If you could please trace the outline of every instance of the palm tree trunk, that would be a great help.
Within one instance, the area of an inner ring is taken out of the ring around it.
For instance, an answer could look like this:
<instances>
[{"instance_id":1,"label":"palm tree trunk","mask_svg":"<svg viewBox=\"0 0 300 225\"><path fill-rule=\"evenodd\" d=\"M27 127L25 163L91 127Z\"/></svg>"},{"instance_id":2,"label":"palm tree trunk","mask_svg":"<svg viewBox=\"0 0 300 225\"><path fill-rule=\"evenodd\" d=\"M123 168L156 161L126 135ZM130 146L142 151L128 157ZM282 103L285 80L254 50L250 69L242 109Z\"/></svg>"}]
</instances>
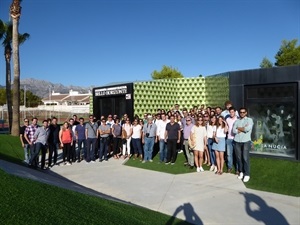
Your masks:
<instances>
[{"instance_id":1,"label":"palm tree trunk","mask_svg":"<svg viewBox=\"0 0 300 225\"><path fill-rule=\"evenodd\" d=\"M18 30L19 20L21 13L20 1L18 0L13 0L13 1L10 8L10 12L12 19L13 28L12 37L13 52L14 70L13 94L13 120L11 134L14 136L19 136L20 128L20 73L19 52L19 40L18 36L19 34Z\"/></svg>"},{"instance_id":2,"label":"palm tree trunk","mask_svg":"<svg viewBox=\"0 0 300 225\"><path fill-rule=\"evenodd\" d=\"M5 52L6 70L6 92L7 106L8 116L9 128L9 132L11 132L12 126L12 103L11 86L11 64L10 66L11 58L11 47L12 46L9 45L5 46Z\"/></svg>"}]
</instances>

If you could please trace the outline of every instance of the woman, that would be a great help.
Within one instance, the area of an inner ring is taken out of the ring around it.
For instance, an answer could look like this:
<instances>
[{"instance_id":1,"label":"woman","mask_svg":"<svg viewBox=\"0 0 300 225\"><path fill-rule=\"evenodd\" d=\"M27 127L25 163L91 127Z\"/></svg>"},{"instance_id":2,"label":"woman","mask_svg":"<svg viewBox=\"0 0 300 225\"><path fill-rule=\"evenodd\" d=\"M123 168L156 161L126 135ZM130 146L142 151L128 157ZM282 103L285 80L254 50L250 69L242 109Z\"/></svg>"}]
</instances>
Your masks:
<instances>
[{"instance_id":1,"label":"woman","mask_svg":"<svg viewBox=\"0 0 300 225\"><path fill-rule=\"evenodd\" d=\"M122 128L120 124L120 120L121 119L117 118L114 120L114 124L112 126L113 144L113 158L115 159L119 159L119 155L120 149L119 149L121 145L122 137Z\"/></svg>"},{"instance_id":2,"label":"woman","mask_svg":"<svg viewBox=\"0 0 300 225\"><path fill-rule=\"evenodd\" d=\"M73 142L73 138L72 131L70 127L68 121L64 122L62 128L59 133L59 138L61 146L61 147L63 150L63 161L64 165L71 165L70 157L71 155L71 149ZM66 163L66 159L67 157L67 161Z\"/></svg>"},{"instance_id":3,"label":"woman","mask_svg":"<svg viewBox=\"0 0 300 225\"><path fill-rule=\"evenodd\" d=\"M214 171L215 172L217 171L217 167L216 162L215 152L212 148L213 142L214 142L213 135L213 131L216 130L216 124L217 118L215 116L211 116L210 119L209 124L207 126L207 142L208 150L210 154L210 162L211 164L210 171Z\"/></svg>"},{"instance_id":4,"label":"woman","mask_svg":"<svg viewBox=\"0 0 300 225\"><path fill-rule=\"evenodd\" d=\"M131 155L131 146L132 130L132 126L130 122L130 119L127 117L124 124L122 126L122 130L126 131L124 132L125 136L125 143L123 143L123 148L122 157L125 158L126 150L127 148L127 155L130 159Z\"/></svg>"},{"instance_id":5,"label":"woman","mask_svg":"<svg viewBox=\"0 0 300 225\"><path fill-rule=\"evenodd\" d=\"M192 127L191 132L190 138L191 138L192 145L195 146L194 149L194 154L195 164L197 168L196 171L199 172L203 172L204 170L202 166L203 162L204 147L205 148L206 148L207 142L207 135L205 126L203 126L203 118L198 116L196 125Z\"/></svg>"},{"instance_id":6,"label":"woman","mask_svg":"<svg viewBox=\"0 0 300 225\"><path fill-rule=\"evenodd\" d=\"M141 142L142 128L142 127L137 119L135 119L133 123L132 130L132 141L134 156L133 160L137 159L138 154L140 158L140 161L142 161L143 157L143 150Z\"/></svg>"},{"instance_id":7,"label":"woman","mask_svg":"<svg viewBox=\"0 0 300 225\"><path fill-rule=\"evenodd\" d=\"M215 152L217 167L217 171L214 173L221 175L222 175L223 171L224 163L225 141L226 134L228 130L228 128L227 124L222 116L220 116L217 120L216 127L215 127L213 132L214 142L212 146L212 148Z\"/></svg>"}]
</instances>

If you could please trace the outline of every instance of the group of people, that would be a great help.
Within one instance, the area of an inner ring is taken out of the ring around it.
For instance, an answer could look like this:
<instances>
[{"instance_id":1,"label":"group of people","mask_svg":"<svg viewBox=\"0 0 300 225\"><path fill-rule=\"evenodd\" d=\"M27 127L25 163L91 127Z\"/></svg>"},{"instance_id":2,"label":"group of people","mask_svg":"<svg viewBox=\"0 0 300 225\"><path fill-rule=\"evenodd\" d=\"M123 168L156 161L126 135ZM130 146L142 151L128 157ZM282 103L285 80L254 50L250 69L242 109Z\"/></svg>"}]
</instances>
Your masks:
<instances>
[{"instance_id":1,"label":"group of people","mask_svg":"<svg viewBox=\"0 0 300 225\"><path fill-rule=\"evenodd\" d=\"M132 122L126 113L121 119L116 115L101 116L98 122L93 115L89 115L89 121L85 123L83 118L79 118L75 115L60 127L55 116L50 120L44 120L42 126L38 127L37 118L33 118L31 126L28 119L24 119L24 125L21 129L20 137L24 150L26 163L35 168L38 166L38 159L41 151L41 168L46 170L45 163L47 149L49 149L48 162L48 169L57 164L58 149L63 148L63 164L67 165L84 160L88 163L93 162L97 159L101 162L106 161L111 157L115 159L126 158L139 159L142 163L153 162L153 151L156 146L159 150L159 162L174 165L176 161L177 154L183 152L186 159L185 166L200 172L204 171L203 164L208 165L215 174L222 175L226 161L227 172L232 173L234 168L239 179L248 182L250 178L249 152L251 147L251 133L253 125L253 120L247 116L247 109L243 107L237 111L230 101L226 101L224 110L220 107L215 108L200 106L189 110L185 108L181 109L177 104L169 111L159 109L155 114L145 113L143 119L135 115Z\"/></svg>"}]
</instances>

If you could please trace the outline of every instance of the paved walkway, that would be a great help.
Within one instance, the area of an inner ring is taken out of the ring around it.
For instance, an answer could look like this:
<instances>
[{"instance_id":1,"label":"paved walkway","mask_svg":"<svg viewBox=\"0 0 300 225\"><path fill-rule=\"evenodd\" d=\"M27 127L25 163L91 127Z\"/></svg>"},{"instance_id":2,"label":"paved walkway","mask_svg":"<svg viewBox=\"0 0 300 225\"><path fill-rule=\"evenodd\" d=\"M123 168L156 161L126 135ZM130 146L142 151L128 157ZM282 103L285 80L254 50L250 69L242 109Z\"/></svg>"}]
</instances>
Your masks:
<instances>
[{"instance_id":1,"label":"paved walkway","mask_svg":"<svg viewBox=\"0 0 300 225\"><path fill-rule=\"evenodd\" d=\"M119 201L130 204L134 204L180 218L196 224L281 224L279 225L289 224L300 225L300 198L247 189L241 181L231 174L215 175L211 172L195 173L176 175L145 170L122 165L122 160L112 160L100 163L99 162L87 164L83 162L69 166L58 166L46 171L36 171L23 166L10 163L0 160L0 167L7 172L19 176L24 177L80 192Z\"/></svg>"}]
</instances>

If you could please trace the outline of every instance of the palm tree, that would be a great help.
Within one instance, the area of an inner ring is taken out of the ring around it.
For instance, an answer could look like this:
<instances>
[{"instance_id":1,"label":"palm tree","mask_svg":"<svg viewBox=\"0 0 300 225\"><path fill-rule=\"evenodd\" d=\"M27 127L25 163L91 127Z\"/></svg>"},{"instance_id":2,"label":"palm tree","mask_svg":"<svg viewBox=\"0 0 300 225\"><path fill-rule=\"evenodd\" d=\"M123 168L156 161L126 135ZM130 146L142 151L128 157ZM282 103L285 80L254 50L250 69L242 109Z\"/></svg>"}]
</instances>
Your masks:
<instances>
[{"instance_id":1,"label":"palm tree","mask_svg":"<svg viewBox=\"0 0 300 225\"><path fill-rule=\"evenodd\" d=\"M13 23L9 22L6 23L1 20L0 21L0 40L2 39L3 40L2 44L4 47L4 53L6 65L6 93L7 105L8 113L9 129L11 132L12 124L12 104L11 83L11 58L12 50L11 46L12 40L12 24ZM19 34L19 44L21 44L25 42L29 37L29 33L25 33L23 34Z\"/></svg>"}]
</instances>

